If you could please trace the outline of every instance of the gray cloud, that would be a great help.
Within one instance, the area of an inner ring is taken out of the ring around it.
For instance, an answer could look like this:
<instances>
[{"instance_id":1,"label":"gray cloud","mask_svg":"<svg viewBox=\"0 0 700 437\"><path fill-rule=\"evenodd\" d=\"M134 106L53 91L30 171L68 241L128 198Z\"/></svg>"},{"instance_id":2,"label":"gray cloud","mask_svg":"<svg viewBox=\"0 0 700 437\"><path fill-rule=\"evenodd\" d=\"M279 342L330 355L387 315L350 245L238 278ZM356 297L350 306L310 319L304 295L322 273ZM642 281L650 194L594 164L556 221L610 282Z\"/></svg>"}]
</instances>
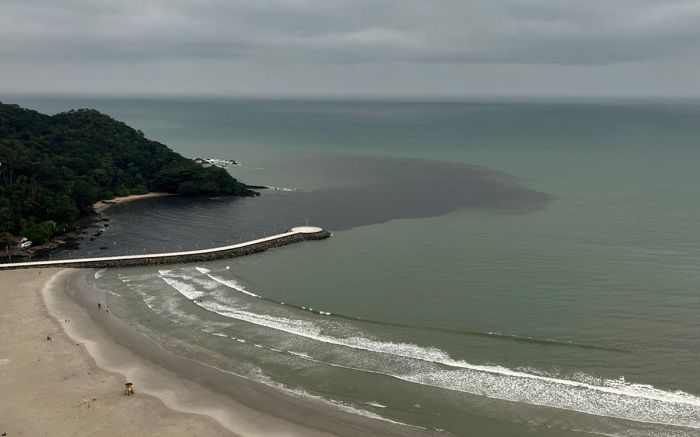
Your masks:
<instances>
[{"instance_id":1,"label":"gray cloud","mask_svg":"<svg viewBox=\"0 0 700 437\"><path fill-rule=\"evenodd\" d=\"M432 71L439 67L483 70L485 66L511 65L517 68L548 66L552 73L571 66L586 69L608 68L612 72L620 65L649 66L653 69L666 65L697 70L700 57L700 0L443 0L295 0L277 1L255 0L140 0L108 1L86 0L0 0L0 67L5 67L8 78L14 79L20 69L33 66L63 72L68 64L96 73L112 67L136 78L146 70L164 75L166 67L194 61L222 71L249 71L258 76L272 69L301 69L321 76L336 67L349 66L360 69L375 69L378 77L386 77L397 68ZM218 75L210 70L198 79ZM313 90L309 82L300 88Z\"/></svg>"}]
</instances>

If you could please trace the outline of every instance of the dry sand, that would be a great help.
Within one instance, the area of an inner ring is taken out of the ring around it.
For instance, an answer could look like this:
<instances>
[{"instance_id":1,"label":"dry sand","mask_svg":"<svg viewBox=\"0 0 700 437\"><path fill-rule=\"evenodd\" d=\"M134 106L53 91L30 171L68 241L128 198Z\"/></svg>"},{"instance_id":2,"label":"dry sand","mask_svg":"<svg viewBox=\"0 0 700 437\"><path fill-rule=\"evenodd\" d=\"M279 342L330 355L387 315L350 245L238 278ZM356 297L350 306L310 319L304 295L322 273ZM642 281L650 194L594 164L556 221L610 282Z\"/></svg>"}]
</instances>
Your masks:
<instances>
[{"instance_id":1,"label":"dry sand","mask_svg":"<svg viewBox=\"0 0 700 437\"><path fill-rule=\"evenodd\" d=\"M124 376L98 369L82 344L78 345L68 337L54 319L49 316L41 295L41 289L48 279L56 274L56 270L20 270L0 272L0 293L3 303L0 319L0 390L2 397L0 404L0 432L9 436L79 436L156 435L189 435L226 436L234 435L210 417L173 411L156 398L143 394L127 397L123 395L122 388L125 381ZM54 339L47 342L47 335Z\"/></svg>"},{"instance_id":2,"label":"dry sand","mask_svg":"<svg viewBox=\"0 0 700 437\"><path fill-rule=\"evenodd\" d=\"M212 390L159 366L118 344L67 292L73 294L77 285L68 278L82 278L83 271L43 269L0 271L0 297L3 301L0 323L0 432L9 436L109 436L134 435L275 437L388 436L396 437L434 435L430 432L346 413L317 401L293 397L280 391L243 381L238 383L236 392L250 400L262 397L264 404L252 408L231 397ZM135 384L136 396L125 396L122 390L127 379ZM331 434L320 429L333 430Z\"/></svg>"},{"instance_id":3,"label":"dry sand","mask_svg":"<svg viewBox=\"0 0 700 437\"><path fill-rule=\"evenodd\" d=\"M111 206L143 199L150 198L168 196L172 196L177 195L172 193L156 192L150 192L150 193L139 195L133 195L120 197L116 197L112 199L108 200L102 200L97 202L92 205L92 209L98 214L103 212Z\"/></svg>"}]
</instances>

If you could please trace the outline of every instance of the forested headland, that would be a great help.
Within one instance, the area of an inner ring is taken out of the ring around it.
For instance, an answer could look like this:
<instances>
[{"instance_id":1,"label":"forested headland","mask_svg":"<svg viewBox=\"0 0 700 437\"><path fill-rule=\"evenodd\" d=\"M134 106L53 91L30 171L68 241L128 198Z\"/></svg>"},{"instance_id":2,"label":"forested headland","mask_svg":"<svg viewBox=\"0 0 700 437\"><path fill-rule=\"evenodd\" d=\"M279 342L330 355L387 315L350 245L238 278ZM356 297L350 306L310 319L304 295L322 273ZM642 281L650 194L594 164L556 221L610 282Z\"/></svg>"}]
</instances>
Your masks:
<instances>
[{"instance_id":1,"label":"forested headland","mask_svg":"<svg viewBox=\"0 0 700 437\"><path fill-rule=\"evenodd\" d=\"M79 217L91 213L91 205L97 201L115 197L156 191L189 195L218 195L251 196L257 194L231 176L225 169L217 167L205 167L175 152L165 145L145 138L144 133L95 110L87 109L73 110L50 116L31 110L0 102L0 242L3 246L19 236L25 237L38 244L72 229Z\"/></svg>"}]
</instances>

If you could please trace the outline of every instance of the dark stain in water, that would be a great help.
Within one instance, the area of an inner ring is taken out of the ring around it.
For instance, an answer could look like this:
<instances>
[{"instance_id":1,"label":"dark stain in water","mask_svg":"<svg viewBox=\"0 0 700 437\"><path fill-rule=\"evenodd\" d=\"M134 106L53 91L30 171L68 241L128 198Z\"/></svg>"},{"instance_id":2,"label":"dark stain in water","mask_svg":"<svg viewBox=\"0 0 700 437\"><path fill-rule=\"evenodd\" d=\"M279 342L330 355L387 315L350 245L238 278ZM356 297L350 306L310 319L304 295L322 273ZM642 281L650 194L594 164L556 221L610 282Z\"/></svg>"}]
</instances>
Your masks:
<instances>
[{"instance_id":1,"label":"dark stain in water","mask_svg":"<svg viewBox=\"0 0 700 437\"><path fill-rule=\"evenodd\" d=\"M314 223L332 230L343 230L361 226L381 223L394 219L441 216L462 208L479 208L510 212L526 212L542 208L551 199L550 195L525 188L513 177L487 168L459 163L387 157L356 157L334 158L319 158L315 164L322 167L318 170L330 178L339 176L357 181L356 185L340 188L333 188L301 193L295 199L300 207L313 217Z\"/></svg>"},{"instance_id":2,"label":"dark stain in water","mask_svg":"<svg viewBox=\"0 0 700 437\"><path fill-rule=\"evenodd\" d=\"M344 186L310 191L285 192L264 190L259 198L199 198L171 197L150 199L114 207L107 212L112 225L93 241L84 240L79 249L61 253L56 257L97 256L192 249L219 246L269 235L306 222L333 231L347 230L356 227L382 223L395 219L441 216L463 208L475 208L503 213L526 213L544 208L551 199L551 195L526 188L516 179L506 174L479 166L456 163L389 157L320 155L305 158L300 162L289 165L300 165L300 171L311 173L320 180L341 181Z\"/></svg>"}]
</instances>

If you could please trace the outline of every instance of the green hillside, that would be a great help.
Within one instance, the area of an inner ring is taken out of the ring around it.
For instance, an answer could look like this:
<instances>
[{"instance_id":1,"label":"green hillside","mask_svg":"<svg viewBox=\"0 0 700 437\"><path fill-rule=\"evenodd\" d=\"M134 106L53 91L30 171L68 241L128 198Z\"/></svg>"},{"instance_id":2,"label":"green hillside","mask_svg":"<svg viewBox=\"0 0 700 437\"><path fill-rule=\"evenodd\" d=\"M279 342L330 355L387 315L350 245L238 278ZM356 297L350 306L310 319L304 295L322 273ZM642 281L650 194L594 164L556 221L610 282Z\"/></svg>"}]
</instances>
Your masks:
<instances>
[{"instance_id":1,"label":"green hillside","mask_svg":"<svg viewBox=\"0 0 700 437\"><path fill-rule=\"evenodd\" d=\"M36 243L41 243L72 228L79 216L90 213L90 206L96 201L120 196L157 191L193 195L222 195L249 196L257 194L235 179L224 169L216 167L204 167L180 155L161 143L146 139L142 132L95 110L80 109L49 116L14 105L0 104L0 245L11 235L28 237Z\"/></svg>"}]
</instances>

